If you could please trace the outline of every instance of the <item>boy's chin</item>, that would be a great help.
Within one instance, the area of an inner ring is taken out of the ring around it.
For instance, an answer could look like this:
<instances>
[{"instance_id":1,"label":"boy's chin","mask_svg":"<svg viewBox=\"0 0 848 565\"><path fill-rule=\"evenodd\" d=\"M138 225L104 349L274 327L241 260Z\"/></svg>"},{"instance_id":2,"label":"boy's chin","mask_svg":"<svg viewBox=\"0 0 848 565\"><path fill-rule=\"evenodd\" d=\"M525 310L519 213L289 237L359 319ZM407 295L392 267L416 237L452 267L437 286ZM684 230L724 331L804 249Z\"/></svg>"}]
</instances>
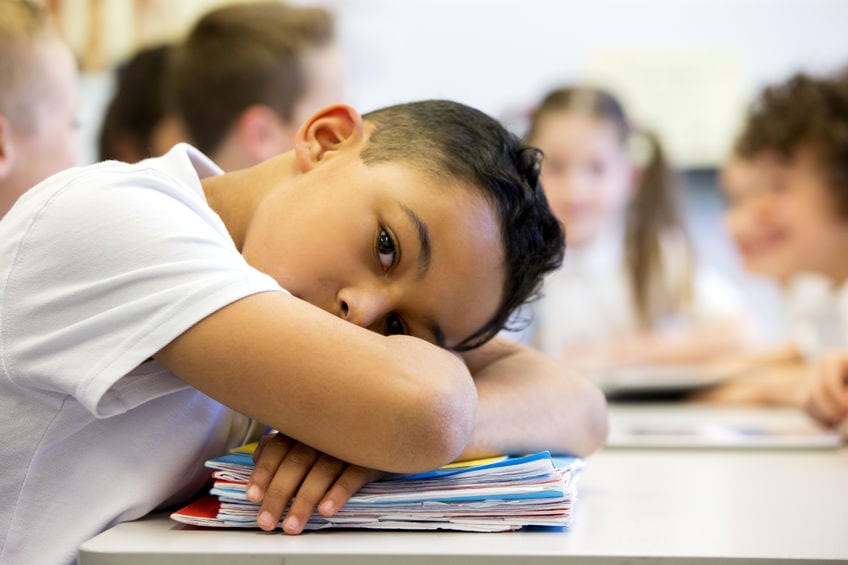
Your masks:
<instances>
[{"instance_id":1,"label":"boy's chin","mask_svg":"<svg viewBox=\"0 0 848 565\"><path fill-rule=\"evenodd\" d=\"M773 259L745 257L743 261L746 270L752 274L780 281L786 281L796 274L799 270L782 262Z\"/></svg>"}]
</instances>

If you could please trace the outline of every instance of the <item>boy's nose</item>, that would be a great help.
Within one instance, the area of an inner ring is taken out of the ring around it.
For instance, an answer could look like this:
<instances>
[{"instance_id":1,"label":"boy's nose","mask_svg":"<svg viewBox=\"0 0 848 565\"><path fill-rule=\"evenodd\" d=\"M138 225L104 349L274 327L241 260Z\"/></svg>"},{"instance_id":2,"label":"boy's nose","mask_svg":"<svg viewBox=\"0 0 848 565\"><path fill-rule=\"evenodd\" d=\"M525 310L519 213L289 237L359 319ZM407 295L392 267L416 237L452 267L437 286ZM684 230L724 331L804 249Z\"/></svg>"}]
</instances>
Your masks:
<instances>
[{"instance_id":1,"label":"boy's nose","mask_svg":"<svg viewBox=\"0 0 848 565\"><path fill-rule=\"evenodd\" d=\"M389 313L390 309L389 293L375 289L364 289L352 287L346 287L338 292L339 315L344 319L361 327L373 329L379 321Z\"/></svg>"},{"instance_id":2,"label":"boy's nose","mask_svg":"<svg viewBox=\"0 0 848 565\"><path fill-rule=\"evenodd\" d=\"M745 215L748 221L758 223L763 221L767 221L770 217L772 212L772 200L771 195L764 191L758 191L750 193L739 208L742 214Z\"/></svg>"},{"instance_id":3,"label":"boy's nose","mask_svg":"<svg viewBox=\"0 0 848 565\"><path fill-rule=\"evenodd\" d=\"M576 171L569 174L563 184L563 189L564 197L570 200L587 198L593 191L592 183L587 174L580 171Z\"/></svg>"}]
</instances>

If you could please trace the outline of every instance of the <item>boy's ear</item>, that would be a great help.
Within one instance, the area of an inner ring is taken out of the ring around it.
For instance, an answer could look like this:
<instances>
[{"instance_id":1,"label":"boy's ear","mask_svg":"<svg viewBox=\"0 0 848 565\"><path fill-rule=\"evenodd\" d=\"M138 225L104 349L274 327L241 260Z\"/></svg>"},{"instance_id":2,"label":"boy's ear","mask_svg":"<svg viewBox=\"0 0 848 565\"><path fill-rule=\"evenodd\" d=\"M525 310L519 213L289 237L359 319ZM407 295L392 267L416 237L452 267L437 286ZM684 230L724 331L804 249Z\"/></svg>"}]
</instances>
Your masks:
<instances>
[{"instance_id":1,"label":"boy's ear","mask_svg":"<svg viewBox=\"0 0 848 565\"><path fill-rule=\"evenodd\" d=\"M282 126L282 122L275 111L268 106L256 104L243 111L236 123L235 132L240 142L239 144L248 155L251 162L257 163L265 160L291 148L292 139L286 139L287 135Z\"/></svg>"},{"instance_id":2,"label":"boy's ear","mask_svg":"<svg viewBox=\"0 0 848 565\"><path fill-rule=\"evenodd\" d=\"M295 144L295 151L299 169L303 172L310 170L316 166L322 161L342 151L358 148L364 139L362 116L351 107L343 104L336 104L324 108L316 112L301 126L296 135Z\"/></svg>"},{"instance_id":3,"label":"boy's ear","mask_svg":"<svg viewBox=\"0 0 848 565\"><path fill-rule=\"evenodd\" d=\"M8 177L12 170L15 158L14 143L12 137L12 129L11 124L5 115L0 114L0 179L4 179Z\"/></svg>"}]
</instances>

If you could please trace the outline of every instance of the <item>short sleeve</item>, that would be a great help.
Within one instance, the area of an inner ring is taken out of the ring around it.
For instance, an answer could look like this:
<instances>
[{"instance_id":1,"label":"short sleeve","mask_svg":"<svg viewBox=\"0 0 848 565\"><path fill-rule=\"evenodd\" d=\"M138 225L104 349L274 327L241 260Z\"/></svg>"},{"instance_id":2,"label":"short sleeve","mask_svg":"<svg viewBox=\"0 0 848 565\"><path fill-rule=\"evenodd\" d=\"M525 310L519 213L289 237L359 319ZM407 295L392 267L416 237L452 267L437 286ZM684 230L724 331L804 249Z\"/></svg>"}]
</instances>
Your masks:
<instances>
[{"instance_id":1,"label":"short sleeve","mask_svg":"<svg viewBox=\"0 0 848 565\"><path fill-rule=\"evenodd\" d=\"M114 170L104 167L73 176L37 206L15 244L0 300L0 340L6 377L20 387L70 394L99 418L119 413L143 401L146 393L153 397L187 386L167 371L132 371L196 322L228 304L255 293L282 290L273 279L249 266L239 253L218 216L208 206L201 192L156 168L127 170L116 165Z\"/></svg>"}]
</instances>

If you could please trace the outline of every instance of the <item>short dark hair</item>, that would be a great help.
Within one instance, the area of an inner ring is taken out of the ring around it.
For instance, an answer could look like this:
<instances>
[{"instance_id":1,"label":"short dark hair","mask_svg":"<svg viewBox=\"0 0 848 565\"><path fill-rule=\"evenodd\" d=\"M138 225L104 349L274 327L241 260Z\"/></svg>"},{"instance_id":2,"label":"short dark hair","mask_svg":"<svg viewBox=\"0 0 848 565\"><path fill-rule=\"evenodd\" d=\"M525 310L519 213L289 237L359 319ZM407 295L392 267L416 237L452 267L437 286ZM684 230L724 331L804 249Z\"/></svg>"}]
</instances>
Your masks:
<instances>
[{"instance_id":1,"label":"short dark hair","mask_svg":"<svg viewBox=\"0 0 848 565\"><path fill-rule=\"evenodd\" d=\"M169 73L169 105L182 119L193 144L204 153L214 153L242 112L251 105L262 104L272 108L284 121L292 120L294 107L307 88L300 59L307 48L328 46L335 40L334 16L324 8L291 6L278 2L252 2L225 6L211 11L196 22L185 40L175 51Z\"/></svg>"},{"instance_id":2,"label":"short dark hair","mask_svg":"<svg viewBox=\"0 0 848 565\"><path fill-rule=\"evenodd\" d=\"M771 153L784 160L792 160L802 148L811 150L823 168L842 217L848 219L848 74L844 74L817 78L804 73L797 73L782 83L765 88L749 109L743 128L734 146L734 153L745 159L750 159L766 153Z\"/></svg>"},{"instance_id":3,"label":"short dark hair","mask_svg":"<svg viewBox=\"0 0 848 565\"><path fill-rule=\"evenodd\" d=\"M100 160L125 160L130 156L120 152L118 140L123 136L131 141L138 154L136 158L153 157L151 139L155 128L165 116L163 84L167 61L171 48L167 45L156 45L139 50L118 68L116 74L117 79L115 92L107 108L100 131L98 144Z\"/></svg>"},{"instance_id":4,"label":"short dark hair","mask_svg":"<svg viewBox=\"0 0 848 565\"><path fill-rule=\"evenodd\" d=\"M500 230L504 248L505 276L502 301L496 313L485 325L451 348L460 352L480 346L506 327L513 312L538 294L543 276L561 265L564 252L564 235L560 224L551 212L539 181L541 154L539 150L525 145L493 118L477 110L455 102L440 100L429 100L392 106L364 115L363 119L375 126L361 157L366 164L384 162L405 162L431 176L463 181L479 188L494 207L500 220Z\"/></svg>"}]
</instances>

